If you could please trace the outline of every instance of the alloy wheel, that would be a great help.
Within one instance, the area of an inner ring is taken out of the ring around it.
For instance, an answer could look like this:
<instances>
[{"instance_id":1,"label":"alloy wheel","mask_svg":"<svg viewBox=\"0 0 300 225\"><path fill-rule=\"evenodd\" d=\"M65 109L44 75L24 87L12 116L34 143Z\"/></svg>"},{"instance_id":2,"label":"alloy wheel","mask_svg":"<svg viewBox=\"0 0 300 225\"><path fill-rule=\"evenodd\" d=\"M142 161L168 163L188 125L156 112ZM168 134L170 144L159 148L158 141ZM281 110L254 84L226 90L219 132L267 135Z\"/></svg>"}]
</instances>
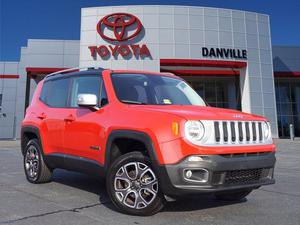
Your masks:
<instances>
[{"instance_id":1,"label":"alloy wheel","mask_svg":"<svg viewBox=\"0 0 300 225\"><path fill-rule=\"evenodd\" d=\"M39 165L39 156L38 151L35 146L32 145L28 147L25 157L25 167L26 173L31 179L35 179L38 175Z\"/></svg>"},{"instance_id":2,"label":"alloy wheel","mask_svg":"<svg viewBox=\"0 0 300 225\"><path fill-rule=\"evenodd\" d=\"M115 175L114 182L114 190L117 200L122 204L128 207L136 209L142 209L150 205L156 197L158 193L158 182L156 177L154 173L150 167L143 163L139 162L130 162L119 168Z\"/></svg>"}]
</instances>

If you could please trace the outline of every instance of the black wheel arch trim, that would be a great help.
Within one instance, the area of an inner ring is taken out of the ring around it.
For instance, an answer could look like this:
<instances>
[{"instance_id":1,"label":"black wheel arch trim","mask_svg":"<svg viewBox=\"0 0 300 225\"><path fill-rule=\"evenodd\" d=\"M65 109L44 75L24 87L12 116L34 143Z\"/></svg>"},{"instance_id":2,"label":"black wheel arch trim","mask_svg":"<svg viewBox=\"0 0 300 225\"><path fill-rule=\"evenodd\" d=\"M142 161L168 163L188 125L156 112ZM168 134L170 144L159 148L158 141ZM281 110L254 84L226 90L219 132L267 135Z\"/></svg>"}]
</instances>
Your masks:
<instances>
[{"instance_id":1,"label":"black wheel arch trim","mask_svg":"<svg viewBox=\"0 0 300 225\"><path fill-rule=\"evenodd\" d=\"M107 139L105 151L105 170L107 171L110 165L110 153L112 146L113 142L118 138L126 138L136 140L141 142L145 144L146 147L150 157L151 162L153 163L155 167L159 165L159 161L158 161L155 149L153 145L153 142L149 135L144 132L133 130L113 130L109 135Z\"/></svg>"},{"instance_id":2,"label":"black wheel arch trim","mask_svg":"<svg viewBox=\"0 0 300 225\"><path fill-rule=\"evenodd\" d=\"M39 129L37 127L29 125L25 125L27 126L22 126L21 131L21 150L22 154L24 153L26 146L24 142L24 138L26 133L30 133L34 134L37 138L38 139L41 150L42 155L44 156L43 148L42 143L42 141Z\"/></svg>"}]
</instances>

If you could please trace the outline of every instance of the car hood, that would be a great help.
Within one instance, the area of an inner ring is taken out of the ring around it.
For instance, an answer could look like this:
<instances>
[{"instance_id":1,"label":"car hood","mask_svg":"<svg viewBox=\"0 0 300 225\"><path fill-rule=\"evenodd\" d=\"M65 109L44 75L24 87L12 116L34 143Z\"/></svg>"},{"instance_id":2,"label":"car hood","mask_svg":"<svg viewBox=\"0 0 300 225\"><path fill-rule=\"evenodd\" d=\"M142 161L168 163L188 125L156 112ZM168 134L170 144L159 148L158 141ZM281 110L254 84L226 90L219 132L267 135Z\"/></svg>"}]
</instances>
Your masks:
<instances>
[{"instance_id":1,"label":"car hood","mask_svg":"<svg viewBox=\"0 0 300 225\"><path fill-rule=\"evenodd\" d=\"M157 112L175 115L183 118L187 120L228 120L249 121L253 120L258 121L264 121L267 120L263 117L251 114L245 113L240 111L220 108L210 107L204 106L182 105L142 105L144 106L138 105L133 105L129 107L133 107L144 111L153 112Z\"/></svg>"}]
</instances>

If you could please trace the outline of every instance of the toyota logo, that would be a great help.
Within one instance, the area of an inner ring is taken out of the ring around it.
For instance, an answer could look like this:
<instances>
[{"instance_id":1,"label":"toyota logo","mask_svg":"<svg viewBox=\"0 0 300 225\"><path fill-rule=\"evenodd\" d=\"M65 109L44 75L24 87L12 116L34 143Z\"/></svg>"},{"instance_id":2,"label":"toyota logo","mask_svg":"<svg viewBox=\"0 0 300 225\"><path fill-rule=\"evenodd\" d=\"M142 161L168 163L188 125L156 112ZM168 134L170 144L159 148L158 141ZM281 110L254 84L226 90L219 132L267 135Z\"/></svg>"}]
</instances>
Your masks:
<instances>
[{"instance_id":1,"label":"toyota logo","mask_svg":"<svg viewBox=\"0 0 300 225\"><path fill-rule=\"evenodd\" d=\"M115 41L119 42L126 41L130 40L134 38L140 33L142 28L142 24L140 20L135 16L131 14L125 13L115 13L106 16L101 19L97 25L97 31L101 37L105 40L110 41Z\"/></svg>"}]
</instances>

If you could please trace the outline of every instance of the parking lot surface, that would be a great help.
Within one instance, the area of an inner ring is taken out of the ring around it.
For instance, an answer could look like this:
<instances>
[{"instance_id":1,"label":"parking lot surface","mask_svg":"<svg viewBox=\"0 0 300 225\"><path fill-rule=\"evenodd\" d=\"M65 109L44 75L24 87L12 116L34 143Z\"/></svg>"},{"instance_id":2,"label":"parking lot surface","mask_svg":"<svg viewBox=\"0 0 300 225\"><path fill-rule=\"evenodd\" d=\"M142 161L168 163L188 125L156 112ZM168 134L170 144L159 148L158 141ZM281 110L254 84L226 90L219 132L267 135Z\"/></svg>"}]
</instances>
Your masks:
<instances>
[{"instance_id":1,"label":"parking lot surface","mask_svg":"<svg viewBox=\"0 0 300 225\"><path fill-rule=\"evenodd\" d=\"M144 225L151 224L168 224L172 225L181 224L198 224L212 225L216 224L245 225L261 224L295 225L300 224L300 139L293 142L287 140L276 140L278 148L277 155L277 162L275 171L276 185L265 186L251 193L246 200L230 203L217 201L211 196L202 196L182 199L168 204L162 212L150 217L139 217L124 215L117 212L111 203L106 193L104 181L76 173L60 170L55 170L52 183L35 185L27 182L24 175L20 148L17 142L0 141L0 224L18 224L22 225L31 224L64 224L77 225L81 224L88 225L101 224L106 225L113 224L117 225L126 224L140 224Z\"/></svg>"}]
</instances>

